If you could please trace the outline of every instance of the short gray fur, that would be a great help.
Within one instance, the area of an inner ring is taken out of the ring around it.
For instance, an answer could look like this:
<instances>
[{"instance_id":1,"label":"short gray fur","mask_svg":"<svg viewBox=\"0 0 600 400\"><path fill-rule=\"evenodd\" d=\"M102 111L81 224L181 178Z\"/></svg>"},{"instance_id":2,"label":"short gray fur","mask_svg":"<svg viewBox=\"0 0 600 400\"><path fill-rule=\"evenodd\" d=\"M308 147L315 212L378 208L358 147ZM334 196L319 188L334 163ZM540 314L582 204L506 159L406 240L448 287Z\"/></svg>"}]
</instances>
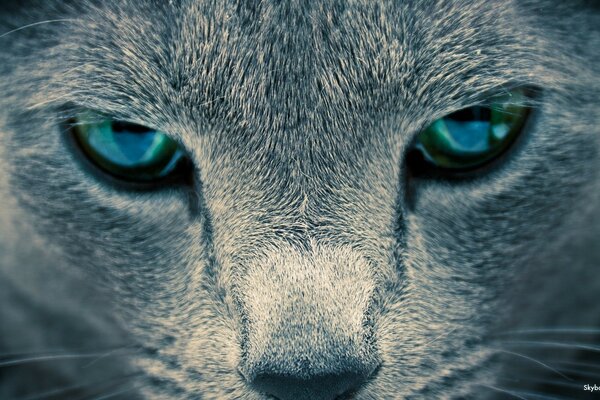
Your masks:
<instances>
[{"instance_id":1,"label":"short gray fur","mask_svg":"<svg viewBox=\"0 0 600 400\"><path fill-rule=\"evenodd\" d=\"M504 335L508 331L529 328L600 327L599 175L600 171L600 7L595 1L386 1L356 0L290 1L128 0L84 1L2 1L0 20L0 399L16 399L62 388L54 398L112 395L117 398L180 399L266 399L265 390L284 399L334 399L321 388L274 389L264 376L280 376L299 381L344 374L365 382L355 390L356 399L526 398L526 391L550 395L560 390L534 382L534 376L560 383L564 378L527 357L549 364L583 359L600 364L574 343L600 346L600 335L587 332ZM404 158L414 136L429 122L518 84L540 89L534 117L512 152L479 177L460 181L408 178ZM193 187L131 192L91 171L70 148L63 125L73 107L89 108L166 131L183 144L196 164ZM590 381L564 380L570 397L584 396L583 384L600 382L590 376ZM27 361L12 367L6 362L25 358L76 354L82 358ZM572 343L559 350L547 343Z\"/></svg>"}]
</instances>

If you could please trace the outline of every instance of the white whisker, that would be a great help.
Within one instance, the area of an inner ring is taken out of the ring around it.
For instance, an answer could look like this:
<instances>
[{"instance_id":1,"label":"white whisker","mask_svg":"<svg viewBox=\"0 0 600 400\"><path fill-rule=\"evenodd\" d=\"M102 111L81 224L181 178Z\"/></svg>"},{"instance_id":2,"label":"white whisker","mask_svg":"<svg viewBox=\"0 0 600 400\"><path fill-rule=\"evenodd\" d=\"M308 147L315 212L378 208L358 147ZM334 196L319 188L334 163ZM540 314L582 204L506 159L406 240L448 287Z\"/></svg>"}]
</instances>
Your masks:
<instances>
[{"instance_id":1,"label":"white whisker","mask_svg":"<svg viewBox=\"0 0 600 400\"><path fill-rule=\"evenodd\" d=\"M560 360L552 360L553 364L559 365L563 365L573 367L583 367L587 369L599 369L600 371L600 364L596 364L583 362L574 361L568 360L570 361Z\"/></svg>"},{"instance_id":2,"label":"white whisker","mask_svg":"<svg viewBox=\"0 0 600 400\"><path fill-rule=\"evenodd\" d=\"M62 354L31 357L22 358L0 362L0 368L2 368L33 363L40 362L57 361L73 359L79 359L96 358L101 357L106 355L106 352L100 352L102 353ZM124 353L118 355L126 355L131 353ZM116 351L112 351L113 353Z\"/></svg>"},{"instance_id":3,"label":"white whisker","mask_svg":"<svg viewBox=\"0 0 600 400\"><path fill-rule=\"evenodd\" d=\"M116 397L116 396L136 390L136 387L132 387L130 388L124 389L96 397L95 397L91 400L103 400Z\"/></svg>"},{"instance_id":4,"label":"white whisker","mask_svg":"<svg viewBox=\"0 0 600 400\"><path fill-rule=\"evenodd\" d=\"M550 386L573 389L576 390L581 389L581 384L562 382L564 381L557 381L549 379L531 378L519 378L517 383L522 384L526 383L529 384L533 383L537 385L544 384L542 385ZM502 378L499 381L506 380Z\"/></svg>"},{"instance_id":5,"label":"white whisker","mask_svg":"<svg viewBox=\"0 0 600 400\"><path fill-rule=\"evenodd\" d=\"M542 366L568 380L571 381L573 380L558 370L540 361L526 355L506 350L498 349L494 349L497 351L523 358Z\"/></svg>"},{"instance_id":6,"label":"white whisker","mask_svg":"<svg viewBox=\"0 0 600 400\"><path fill-rule=\"evenodd\" d=\"M600 352L600 347L591 345L576 343L563 343L559 342L539 341L503 341L500 343L511 345L521 346L542 347L553 347L571 349L590 350L588 351Z\"/></svg>"},{"instance_id":7,"label":"white whisker","mask_svg":"<svg viewBox=\"0 0 600 400\"><path fill-rule=\"evenodd\" d=\"M0 38L3 38L13 33L15 33L22 30L33 27L46 24L62 22L74 22L77 20L73 19L56 19L52 20L46 20L33 23L26 25L20 27L4 33L0 35Z\"/></svg>"},{"instance_id":8,"label":"white whisker","mask_svg":"<svg viewBox=\"0 0 600 400\"><path fill-rule=\"evenodd\" d=\"M123 345L113 346L102 348L91 349L89 348L75 348L67 350L63 348L47 349L42 350L40 349L30 349L19 351L12 351L14 352L0 354L0 359L20 357L49 356L56 355L69 354L73 354L73 351L79 351L83 353L93 353L106 352L120 350L128 348L133 348L137 347L133 344L121 344Z\"/></svg>"},{"instance_id":9,"label":"white whisker","mask_svg":"<svg viewBox=\"0 0 600 400\"><path fill-rule=\"evenodd\" d=\"M431 340L432 341L427 342L421 346L419 347L425 348L430 346L430 345L443 338L446 337L458 329L458 327L454 327L448 331L444 332Z\"/></svg>"},{"instance_id":10,"label":"white whisker","mask_svg":"<svg viewBox=\"0 0 600 400\"><path fill-rule=\"evenodd\" d=\"M586 328L564 327L560 327L558 328L542 328L524 329L508 331L499 333L498 335L528 334L541 334L545 333L568 334L583 334L587 335L600 334L600 329L594 328Z\"/></svg>"},{"instance_id":11,"label":"white whisker","mask_svg":"<svg viewBox=\"0 0 600 400\"><path fill-rule=\"evenodd\" d=\"M590 372L591 371L581 369L581 370L570 368L572 369L562 369L563 372L569 373L574 375L578 375L588 377L596 378L600 378L600 373Z\"/></svg>"},{"instance_id":12,"label":"white whisker","mask_svg":"<svg viewBox=\"0 0 600 400\"><path fill-rule=\"evenodd\" d=\"M66 386L59 388L46 391L45 392L30 396L19 399L20 400L39 400L51 397L53 398L59 395L68 393L75 390L84 389L91 389L97 391L104 388L110 387L114 387L118 385L122 385L122 382L129 381L144 375L140 373L136 373L103 381L92 382L73 385Z\"/></svg>"},{"instance_id":13,"label":"white whisker","mask_svg":"<svg viewBox=\"0 0 600 400\"><path fill-rule=\"evenodd\" d=\"M480 386L488 388L495 391L510 395L510 396L523 400L528 400L528 399L517 394L517 393L510 390L490 385L478 385Z\"/></svg>"}]
</instances>

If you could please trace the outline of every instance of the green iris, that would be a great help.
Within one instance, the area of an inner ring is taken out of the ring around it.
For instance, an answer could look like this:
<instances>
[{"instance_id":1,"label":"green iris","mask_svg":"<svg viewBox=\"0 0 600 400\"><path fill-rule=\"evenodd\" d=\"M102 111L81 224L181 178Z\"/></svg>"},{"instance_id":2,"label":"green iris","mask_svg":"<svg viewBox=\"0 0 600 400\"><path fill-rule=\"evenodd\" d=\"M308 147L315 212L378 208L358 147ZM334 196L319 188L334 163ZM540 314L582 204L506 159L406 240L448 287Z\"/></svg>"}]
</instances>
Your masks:
<instances>
[{"instance_id":1,"label":"green iris","mask_svg":"<svg viewBox=\"0 0 600 400\"><path fill-rule=\"evenodd\" d=\"M127 122L117 121L102 115L87 112L79 114L73 123L73 133L77 142L87 157L95 164L105 171L119 178L136 182L150 182L162 179L172 174L184 157L184 153L176 142L160 131Z\"/></svg>"},{"instance_id":2,"label":"green iris","mask_svg":"<svg viewBox=\"0 0 600 400\"><path fill-rule=\"evenodd\" d=\"M519 134L524 125L528 115L527 96L523 89L515 89L504 95L492 98L484 105L467 108L448 115L435 121L418 136L416 147L423 155L426 160L437 167L449 170L463 170L476 168L487 163L505 151Z\"/></svg>"}]
</instances>

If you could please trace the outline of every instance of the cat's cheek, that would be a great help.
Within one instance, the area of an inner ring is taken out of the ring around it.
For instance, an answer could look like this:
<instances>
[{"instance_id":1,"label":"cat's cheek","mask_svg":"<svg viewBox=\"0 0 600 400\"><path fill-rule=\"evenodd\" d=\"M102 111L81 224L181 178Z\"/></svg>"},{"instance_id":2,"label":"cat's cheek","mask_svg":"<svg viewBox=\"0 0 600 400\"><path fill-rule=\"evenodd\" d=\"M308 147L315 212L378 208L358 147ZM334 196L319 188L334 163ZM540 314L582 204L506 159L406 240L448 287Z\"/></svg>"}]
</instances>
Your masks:
<instances>
[{"instance_id":1,"label":"cat's cheek","mask_svg":"<svg viewBox=\"0 0 600 400\"><path fill-rule=\"evenodd\" d=\"M135 296L135 285L159 283L175 269L187 265L186 257L201 245L201 228L195 228L199 224L195 208L191 206L189 194L182 189L169 189L156 192L129 192L115 189L96 179L81 168L63 145L57 129L41 125L34 131L43 133L29 139L23 135L19 138L14 134L16 144L14 151L8 152L9 164L14 168L10 175L10 185L20 207L31 217L32 225L53 245L58 246L72 264L99 277L103 281L120 281L125 294ZM35 142L36 146L17 146L24 140Z\"/></svg>"}]
</instances>

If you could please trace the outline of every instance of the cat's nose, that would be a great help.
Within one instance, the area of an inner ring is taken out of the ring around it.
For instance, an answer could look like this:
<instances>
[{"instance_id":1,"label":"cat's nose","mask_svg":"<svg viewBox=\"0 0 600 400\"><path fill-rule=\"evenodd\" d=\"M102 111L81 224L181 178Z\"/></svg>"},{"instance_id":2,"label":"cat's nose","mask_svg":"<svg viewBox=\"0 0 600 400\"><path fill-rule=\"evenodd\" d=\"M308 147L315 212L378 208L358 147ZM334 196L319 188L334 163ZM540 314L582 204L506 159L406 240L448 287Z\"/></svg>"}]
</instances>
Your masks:
<instances>
[{"instance_id":1,"label":"cat's nose","mask_svg":"<svg viewBox=\"0 0 600 400\"><path fill-rule=\"evenodd\" d=\"M319 345L326 345L327 341L309 343L303 339L287 340L287 347L279 347L268 350L260 356L254 358L253 362L245 364L241 370L242 374L255 390L273 396L279 400L321 400L348 399L351 394L359 389L376 370L379 364L377 360L368 348L338 341L333 338L328 344L333 348L323 347L319 349ZM313 348L303 350L303 347L312 346Z\"/></svg>"},{"instance_id":2,"label":"cat's nose","mask_svg":"<svg viewBox=\"0 0 600 400\"><path fill-rule=\"evenodd\" d=\"M257 375L254 379L252 383L257 390L275 397L280 400L333 400L349 394L360 387L364 383L371 371L367 368L350 368L345 371L334 373L315 375L304 379L291 376L274 371L265 371Z\"/></svg>"},{"instance_id":3,"label":"cat's nose","mask_svg":"<svg viewBox=\"0 0 600 400\"><path fill-rule=\"evenodd\" d=\"M259 392L273 396L280 400L330 400L349 397L351 393L358 391L379 365L371 307L375 285L369 262L349 248L315 248L311 254L298 254L293 250L283 251L267 259L247 266L246 274L237 288L243 324L239 370L249 385Z\"/></svg>"}]
</instances>

